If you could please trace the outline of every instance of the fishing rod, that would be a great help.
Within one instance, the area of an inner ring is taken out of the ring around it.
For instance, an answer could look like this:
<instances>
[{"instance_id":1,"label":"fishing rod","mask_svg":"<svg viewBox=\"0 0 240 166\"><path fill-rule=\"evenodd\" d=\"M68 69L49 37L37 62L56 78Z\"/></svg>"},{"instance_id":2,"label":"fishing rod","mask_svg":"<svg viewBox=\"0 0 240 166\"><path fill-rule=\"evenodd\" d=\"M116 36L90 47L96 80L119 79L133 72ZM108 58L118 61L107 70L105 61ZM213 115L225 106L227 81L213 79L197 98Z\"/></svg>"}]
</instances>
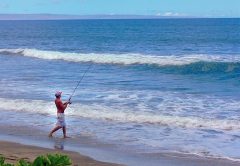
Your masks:
<instances>
[{"instance_id":1,"label":"fishing rod","mask_svg":"<svg viewBox=\"0 0 240 166\"><path fill-rule=\"evenodd\" d=\"M68 100L71 105L71 99L75 93L75 92L83 79L88 71L89 71L93 64L92 62L85 71L84 73L78 82L72 93L69 98L69 100Z\"/></svg>"}]
</instances>

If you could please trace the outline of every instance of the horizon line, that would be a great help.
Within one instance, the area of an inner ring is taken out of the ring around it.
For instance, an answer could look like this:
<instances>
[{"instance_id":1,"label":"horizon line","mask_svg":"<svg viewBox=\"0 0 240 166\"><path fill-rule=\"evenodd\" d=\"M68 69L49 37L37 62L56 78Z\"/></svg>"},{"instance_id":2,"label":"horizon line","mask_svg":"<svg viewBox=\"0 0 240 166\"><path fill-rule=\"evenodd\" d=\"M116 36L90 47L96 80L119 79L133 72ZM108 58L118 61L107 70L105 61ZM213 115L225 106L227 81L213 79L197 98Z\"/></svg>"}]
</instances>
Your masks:
<instances>
[{"instance_id":1,"label":"horizon line","mask_svg":"<svg viewBox=\"0 0 240 166\"><path fill-rule=\"evenodd\" d=\"M0 20L76 20L99 19L145 19L189 19L200 18L198 19L205 18L240 18L240 17L212 16L190 16L184 15L174 16L152 15L124 14L95 14L83 15L63 14L40 13L28 14L16 14L0 13Z\"/></svg>"}]
</instances>

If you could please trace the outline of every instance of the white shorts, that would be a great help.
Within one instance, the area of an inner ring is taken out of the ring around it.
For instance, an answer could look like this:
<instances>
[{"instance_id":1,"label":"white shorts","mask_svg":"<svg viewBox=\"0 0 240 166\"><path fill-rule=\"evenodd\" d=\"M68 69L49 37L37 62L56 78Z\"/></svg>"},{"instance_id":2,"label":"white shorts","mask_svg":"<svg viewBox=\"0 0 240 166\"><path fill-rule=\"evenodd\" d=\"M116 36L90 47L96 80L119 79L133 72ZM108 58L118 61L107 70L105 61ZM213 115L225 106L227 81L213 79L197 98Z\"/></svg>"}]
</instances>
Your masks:
<instances>
[{"instance_id":1,"label":"white shorts","mask_svg":"<svg viewBox=\"0 0 240 166\"><path fill-rule=\"evenodd\" d=\"M64 113L57 113L57 121L56 126L65 127L66 127L65 118L65 117Z\"/></svg>"}]
</instances>

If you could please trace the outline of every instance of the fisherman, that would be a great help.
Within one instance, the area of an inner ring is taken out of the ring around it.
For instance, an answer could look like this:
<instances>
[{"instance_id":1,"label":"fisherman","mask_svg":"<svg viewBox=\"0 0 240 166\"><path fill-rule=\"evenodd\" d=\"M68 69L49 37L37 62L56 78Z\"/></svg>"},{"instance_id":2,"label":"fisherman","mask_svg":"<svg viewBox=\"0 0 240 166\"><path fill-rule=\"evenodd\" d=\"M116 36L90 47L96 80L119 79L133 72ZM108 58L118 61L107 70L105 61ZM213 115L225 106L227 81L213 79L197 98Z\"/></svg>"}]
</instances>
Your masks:
<instances>
[{"instance_id":1,"label":"fisherman","mask_svg":"<svg viewBox=\"0 0 240 166\"><path fill-rule=\"evenodd\" d=\"M56 125L52 130L49 135L49 137L52 137L52 134L58 130L62 128L63 134L63 138L69 138L66 134L66 126L64 112L68 105L71 104L70 100L67 102L63 103L61 100L61 96L62 92L58 91L55 94L56 99L55 100L55 104L57 108L57 121Z\"/></svg>"}]
</instances>

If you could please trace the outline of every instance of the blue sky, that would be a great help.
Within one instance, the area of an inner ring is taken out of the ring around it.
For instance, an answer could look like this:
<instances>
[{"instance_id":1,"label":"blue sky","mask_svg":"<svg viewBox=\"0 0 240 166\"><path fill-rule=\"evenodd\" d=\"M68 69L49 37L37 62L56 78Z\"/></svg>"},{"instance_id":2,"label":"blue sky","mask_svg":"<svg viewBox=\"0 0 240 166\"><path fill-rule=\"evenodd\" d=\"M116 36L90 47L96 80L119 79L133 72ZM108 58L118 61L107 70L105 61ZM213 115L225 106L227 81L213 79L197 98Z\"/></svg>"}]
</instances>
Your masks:
<instances>
[{"instance_id":1,"label":"blue sky","mask_svg":"<svg viewBox=\"0 0 240 166\"><path fill-rule=\"evenodd\" d=\"M140 15L148 15L171 16L186 16L209 17L240 17L240 0L0 0L0 14L37 14L41 13L48 14L60 14L83 15L113 14Z\"/></svg>"}]
</instances>

